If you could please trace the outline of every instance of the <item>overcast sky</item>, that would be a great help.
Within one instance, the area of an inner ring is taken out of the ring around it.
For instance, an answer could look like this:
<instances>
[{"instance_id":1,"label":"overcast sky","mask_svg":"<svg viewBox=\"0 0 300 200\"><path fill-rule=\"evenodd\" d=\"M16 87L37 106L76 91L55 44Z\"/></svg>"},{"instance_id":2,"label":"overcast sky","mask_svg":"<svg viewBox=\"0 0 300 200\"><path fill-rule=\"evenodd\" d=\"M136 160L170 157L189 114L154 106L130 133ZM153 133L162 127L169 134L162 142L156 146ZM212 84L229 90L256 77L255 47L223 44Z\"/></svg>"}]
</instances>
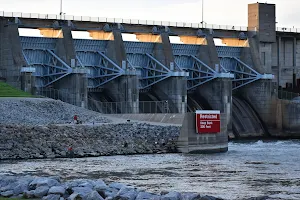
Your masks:
<instances>
[{"instance_id":1,"label":"overcast sky","mask_svg":"<svg viewBox=\"0 0 300 200\"><path fill-rule=\"evenodd\" d=\"M63 11L68 15L75 15L120 18L143 19L165 21L201 22L201 0L63 0ZM254 0L204 0L204 21L209 24L238 25L247 26L247 4L257 2ZM41 13L48 14L58 14L60 11L60 0L0 0L0 11ZM259 1L262 2L274 3L278 6L276 10L278 26L292 27L294 26L300 28L300 0L270 0L266 1Z\"/></svg>"}]
</instances>

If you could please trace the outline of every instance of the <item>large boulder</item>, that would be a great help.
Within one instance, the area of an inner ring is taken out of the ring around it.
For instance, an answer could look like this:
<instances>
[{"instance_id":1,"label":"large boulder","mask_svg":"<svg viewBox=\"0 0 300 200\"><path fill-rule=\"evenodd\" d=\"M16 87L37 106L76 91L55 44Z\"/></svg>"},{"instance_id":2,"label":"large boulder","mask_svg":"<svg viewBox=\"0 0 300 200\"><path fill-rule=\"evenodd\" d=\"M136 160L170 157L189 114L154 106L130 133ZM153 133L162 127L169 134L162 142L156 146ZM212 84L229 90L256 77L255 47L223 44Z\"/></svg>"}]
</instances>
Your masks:
<instances>
[{"instance_id":1,"label":"large boulder","mask_svg":"<svg viewBox=\"0 0 300 200\"><path fill-rule=\"evenodd\" d=\"M41 186L37 187L34 191L34 196L40 198L46 195L47 195L48 191L49 191L49 187L47 186Z\"/></svg>"},{"instance_id":2,"label":"large boulder","mask_svg":"<svg viewBox=\"0 0 300 200\"><path fill-rule=\"evenodd\" d=\"M99 194L97 191L94 191L90 193L86 198L86 200L104 200Z\"/></svg>"},{"instance_id":3,"label":"large boulder","mask_svg":"<svg viewBox=\"0 0 300 200\"><path fill-rule=\"evenodd\" d=\"M13 183L11 183L7 185L0 188L0 192L4 192L12 190L17 186L17 183L15 182Z\"/></svg>"},{"instance_id":4,"label":"large boulder","mask_svg":"<svg viewBox=\"0 0 300 200\"><path fill-rule=\"evenodd\" d=\"M35 198L34 197L34 190L28 191L29 190L25 191L24 190L23 197L25 199Z\"/></svg>"},{"instance_id":5,"label":"large boulder","mask_svg":"<svg viewBox=\"0 0 300 200\"><path fill-rule=\"evenodd\" d=\"M182 197L180 193L178 192L170 192L166 194L161 196L161 200L181 200Z\"/></svg>"},{"instance_id":6,"label":"large boulder","mask_svg":"<svg viewBox=\"0 0 300 200\"><path fill-rule=\"evenodd\" d=\"M48 194L56 194L62 196L64 195L66 191L65 187L61 186L54 186L50 188L48 192Z\"/></svg>"},{"instance_id":7,"label":"large boulder","mask_svg":"<svg viewBox=\"0 0 300 200\"><path fill-rule=\"evenodd\" d=\"M91 189L94 185L93 181L88 180L84 179L78 179L65 183L67 189L70 189L74 187L91 187Z\"/></svg>"},{"instance_id":8,"label":"large boulder","mask_svg":"<svg viewBox=\"0 0 300 200\"><path fill-rule=\"evenodd\" d=\"M86 187L93 188L94 187L94 183L91 181L85 181L83 182L79 184L78 183L78 187Z\"/></svg>"},{"instance_id":9,"label":"large boulder","mask_svg":"<svg viewBox=\"0 0 300 200\"><path fill-rule=\"evenodd\" d=\"M199 199L201 200L222 200L224 199L214 197L212 196L204 196Z\"/></svg>"},{"instance_id":10,"label":"large boulder","mask_svg":"<svg viewBox=\"0 0 300 200\"><path fill-rule=\"evenodd\" d=\"M107 200L107 198L112 199L115 197L116 197L116 196L118 192L118 190L110 188L109 189L104 191L104 196ZM102 194L101 192L100 194Z\"/></svg>"},{"instance_id":11,"label":"large boulder","mask_svg":"<svg viewBox=\"0 0 300 200\"><path fill-rule=\"evenodd\" d=\"M50 194L48 195L43 197L42 200L60 200L60 195L54 194Z\"/></svg>"},{"instance_id":12,"label":"large boulder","mask_svg":"<svg viewBox=\"0 0 300 200\"><path fill-rule=\"evenodd\" d=\"M182 199L183 200L200 200L201 197L199 193L185 192L186 193L181 193Z\"/></svg>"},{"instance_id":13,"label":"large boulder","mask_svg":"<svg viewBox=\"0 0 300 200\"><path fill-rule=\"evenodd\" d=\"M77 193L73 193L66 199L69 200L82 200L83 198Z\"/></svg>"},{"instance_id":14,"label":"large boulder","mask_svg":"<svg viewBox=\"0 0 300 200\"><path fill-rule=\"evenodd\" d=\"M29 189L29 183L32 182L33 178L31 177L27 177L29 176L22 178L21 178L17 181L15 186L13 190L14 192L14 196L19 196L17 195L22 194Z\"/></svg>"},{"instance_id":15,"label":"large boulder","mask_svg":"<svg viewBox=\"0 0 300 200\"><path fill-rule=\"evenodd\" d=\"M38 187L42 186L46 186L50 188L50 187L59 185L59 184L58 180L57 180L53 178L45 178L41 177L43 178L35 178L29 185L29 189L32 190L36 189Z\"/></svg>"},{"instance_id":16,"label":"large boulder","mask_svg":"<svg viewBox=\"0 0 300 200\"><path fill-rule=\"evenodd\" d=\"M117 182L109 184L110 189L111 188L114 188L119 190L124 187L126 187L126 185L122 183L118 183Z\"/></svg>"},{"instance_id":17,"label":"large boulder","mask_svg":"<svg viewBox=\"0 0 300 200\"><path fill-rule=\"evenodd\" d=\"M96 192L101 192L107 190L108 188L108 187L104 181L102 180L98 180L94 182L94 190L98 191Z\"/></svg>"},{"instance_id":18,"label":"large boulder","mask_svg":"<svg viewBox=\"0 0 300 200\"><path fill-rule=\"evenodd\" d=\"M13 190L7 190L9 191L1 192L1 194L0 192L1 196L6 197L10 197L14 195Z\"/></svg>"},{"instance_id":19,"label":"large boulder","mask_svg":"<svg viewBox=\"0 0 300 200\"><path fill-rule=\"evenodd\" d=\"M72 189L73 193L75 193L79 195L82 199L85 199L92 191L93 193L93 189L89 187L75 187L73 188Z\"/></svg>"},{"instance_id":20,"label":"large boulder","mask_svg":"<svg viewBox=\"0 0 300 200\"><path fill-rule=\"evenodd\" d=\"M145 192L139 192L135 200L141 200L156 199L157 198L158 200L159 196L160 195L157 195Z\"/></svg>"},{"instance_id":21,"label":"large boulder","mask_svg":"<svg viewBox=\"0 0 300 200\"><path fill-rule=\"evenodd\" d=\"M23 194L24 192L24 191L28 190L29 186L29 181L22 181L18 182L18 184L14 187L13 192L14 190L14 195L16 196L20 194Z\"/></svg>"},{"instance_id":22,"label":"large boulder","mask_svg":"<svg viewBox=\"0 0 300 200\"><path fill-rule=\"evenodd\" d=\"M128 187L124 186L126 187L122 187L119 191L114 199L119 200L135 200L136 196L137 198L138 192L133 188Z\"/></svg>"},{"instance_id":23,"label":"large boulder","mask_svg":"<svg viewBox=\"0 0 300 200\"><path fill-rule=\"evenodd\" d=\"M0 191L3 192L3 190L1 188L11 184L17 181L18 177L10 176L0 176Z\"/></svg>"}]
</instances>

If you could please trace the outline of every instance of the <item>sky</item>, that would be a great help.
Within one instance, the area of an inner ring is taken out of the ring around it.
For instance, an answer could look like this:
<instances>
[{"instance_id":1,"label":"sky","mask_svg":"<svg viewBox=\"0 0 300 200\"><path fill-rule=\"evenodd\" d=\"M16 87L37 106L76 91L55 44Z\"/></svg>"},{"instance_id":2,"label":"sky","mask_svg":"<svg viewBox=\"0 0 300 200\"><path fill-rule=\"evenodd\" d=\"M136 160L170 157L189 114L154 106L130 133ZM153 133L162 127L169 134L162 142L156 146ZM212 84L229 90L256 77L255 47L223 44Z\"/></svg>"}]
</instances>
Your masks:
<instances>
[{"instance_id":1,"label":"sky","mask_svg":"<svg viewBox=\"0 0 300 200\"><path fill-rule=\"evenodd\" d=\"M202 0L63 0L63 12L69 15L103 17L133 19L144 19L162 21L193 22L194 23L202 21ZM211 24L243 26L247 26L247 5L250 3L256 3L258 0L204 0L204 22ZM13 12L35 13L50 14L59 14L60 10L60 0L0 0L0 11ZM279 27L296 27L300 28L300 0L270 0L266 1L258 1L262 3L272 3L276 4L277 21Z\"/></svg>"}]
</instances>

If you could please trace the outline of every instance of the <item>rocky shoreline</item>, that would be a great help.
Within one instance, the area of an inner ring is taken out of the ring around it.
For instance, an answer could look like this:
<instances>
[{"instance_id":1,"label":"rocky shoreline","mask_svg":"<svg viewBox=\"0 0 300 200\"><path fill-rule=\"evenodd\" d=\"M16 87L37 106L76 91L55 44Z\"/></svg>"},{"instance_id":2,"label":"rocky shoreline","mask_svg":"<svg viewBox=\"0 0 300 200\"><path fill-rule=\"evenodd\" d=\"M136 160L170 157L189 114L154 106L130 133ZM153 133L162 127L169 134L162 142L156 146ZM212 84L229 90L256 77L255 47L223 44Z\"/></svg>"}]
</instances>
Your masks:
<instances>
[{"instance_id":1,"label":"rocky shoreline","mask_svg":"<svg viewBox=\"0 0 300 200\"><path fill-rule=\"evenodd\" d=\"M11 159L28 159L51 158L59 158L68 157L69 153L75 157L101 156L116 155L143 154L162 153L167 153L176 152L176 142L180 131L180 127L172 126L161 126L142 123L124 123L122 124L109 124L87 125L58 125L36 126L12 125L0 125L0 160Z\"/></svg>"},{"instance_id":2,"label":"rocky shoreline","mask_svg":"<svg viewBox=\"0 0 300 200\"><path fill-rule=\"evenodd\" d=\"M196 193L185 192L181 193L173 191L169 192L163 191L159 194L150 193L125 184L116 182L110 183L105 183L102 179L94 180L79 179L63 182L62 183L58 177L52 177L12 176L6 176L2 175L0 178L0 196L4 197L8 197L32 199L55 200L97 200L145 200L149 199L154 200L223 200L219 198L203 195ZM268 197L249 198L248 200L267 200Z\"/></svg>"}]
</instances>

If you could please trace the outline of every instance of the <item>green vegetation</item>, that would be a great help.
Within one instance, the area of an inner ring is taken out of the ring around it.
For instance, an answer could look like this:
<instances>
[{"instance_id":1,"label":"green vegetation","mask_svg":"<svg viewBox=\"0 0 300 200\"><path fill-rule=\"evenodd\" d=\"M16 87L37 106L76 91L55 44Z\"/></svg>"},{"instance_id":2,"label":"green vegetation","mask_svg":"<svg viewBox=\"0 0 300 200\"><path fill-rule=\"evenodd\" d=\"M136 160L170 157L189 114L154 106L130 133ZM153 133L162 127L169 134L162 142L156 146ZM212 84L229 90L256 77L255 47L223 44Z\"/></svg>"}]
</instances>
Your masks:
<instances>
[{"instance_id":1,"label":"green vegetation","mask_svg":"<svg viewBox=\"0 0 300 200\"><path fill-rule=\"evenodd\" d=\"M15 88L3 82L0 82L0 97L32 97L32 95L28 93L21 90ZM2 200L1 198L0 200Z\"/></svg>"}]
</instances>

